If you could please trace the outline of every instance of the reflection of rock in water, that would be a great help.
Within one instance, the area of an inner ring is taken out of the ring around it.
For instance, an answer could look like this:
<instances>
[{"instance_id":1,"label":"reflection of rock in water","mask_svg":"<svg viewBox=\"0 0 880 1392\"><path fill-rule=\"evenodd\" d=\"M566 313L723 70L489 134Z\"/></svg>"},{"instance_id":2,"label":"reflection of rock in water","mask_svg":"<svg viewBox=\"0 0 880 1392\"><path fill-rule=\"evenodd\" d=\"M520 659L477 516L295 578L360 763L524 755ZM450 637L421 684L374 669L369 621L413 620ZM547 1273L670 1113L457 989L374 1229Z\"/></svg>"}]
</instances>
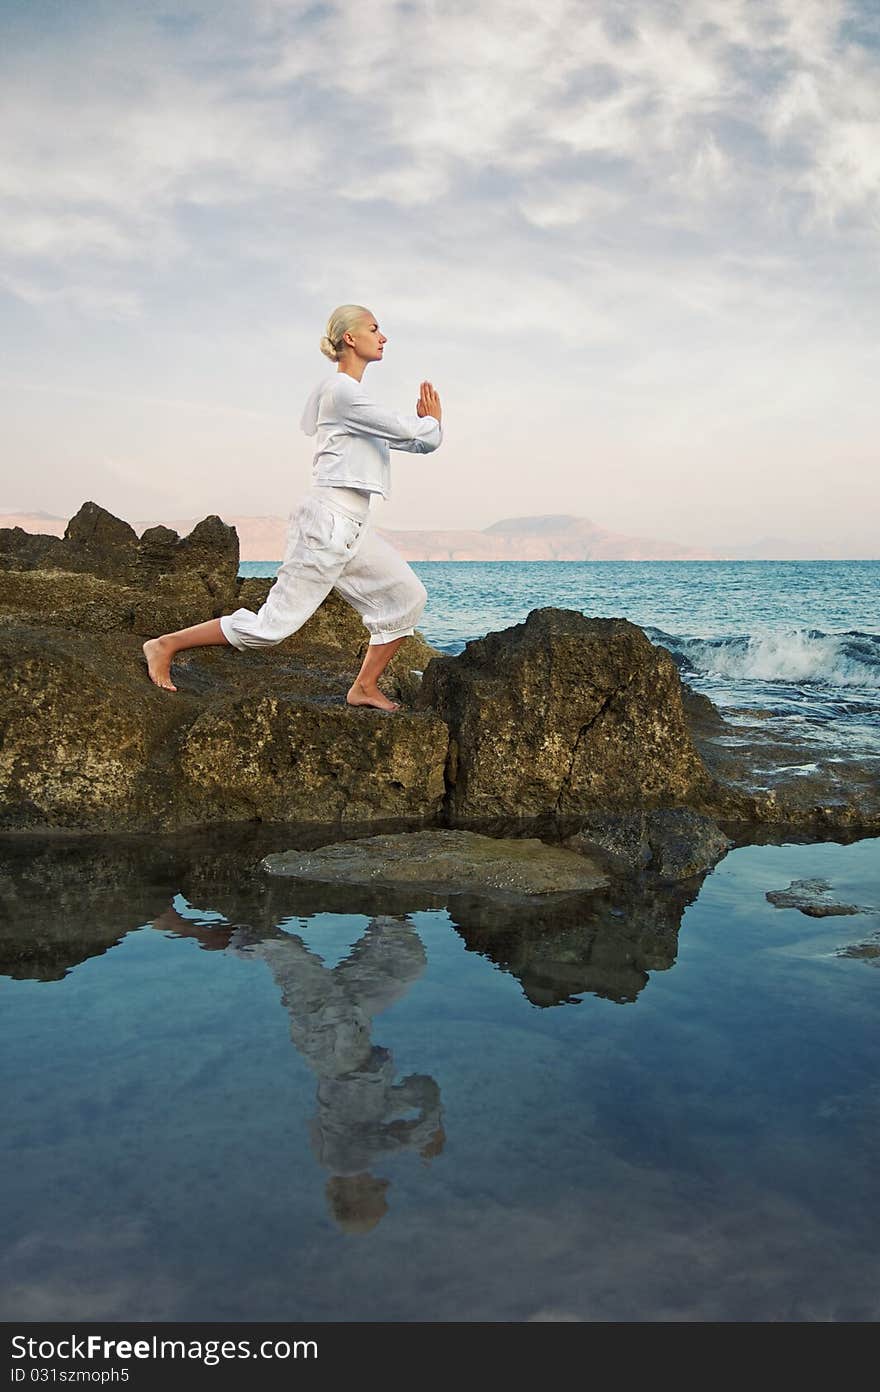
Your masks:
<instances>
[{"instance_id":1,"label":"reflection of rock in water","mask_svg":"<svg viewBox=\"0 0 880 1392\"><path fill-rule=\"evenodd\" d=\"M4 925L0 932L0 970L15 976L58 979L74 964L105 951L133 929L152 922L163 930L183 931L206 947L225 948L232 926L246 924L251 937L278 945L265 953L290 951L295 939L277 933L279 922L322 912L386 915L445 908L449 895L421 890L306 883L266 876L257 868L266 851L297 843L307 848L327 839L305 828L296 839L289 828L257 828L168 840L152 839L62 841L45 838L5 839L0 881ZM554 905L495 906L471 896L455 896L452 917L468 945L519 977L529 1000L542 1005L567 1001L587 990L616 1001L633 1001L651 972L674 963L681 912L696 895L696 879L686 892L678 888L620 890L572 897ZM361 1022L376 1011L382 949L370 931L334 982L339 991L347 979L366 991ZM225 924L197 926L169 919L166 908L176 893L224 915ZM396 929L386 936L405 978L419 949L400 940ZM306 969L323 984L327 971L316 959Z\"/></svg>"},{"instance_id":2,"label":"reflection of rock in water","mask_svg":"<svg viewBox=\"0 0 880 1392\"><path fill-rule=\"evenodd\" d=\"M155 856L147 856L139 846L92 841L24 837L4 840L0 862L0 971L12 977L48 981L61 979L71 966L107 951L132 929L150 921L167 903L174 891L168 882L163 886Z\"/></svg>"},{"instance_id":3,"label":"reflection of rock in water","mask_svg":"<svg viewBox=\"0 0 880 1392\"><path fill-rule=\"evenodd\" d=\"M648 980L648 972L667 969L675 963L679 928L684 909L696 899L700 886L692 880L687 887L639 887L572 899L556 906L533 907L514 913L474 900L456 899L451 915L469 950L479 952L519 979L525 996L535 1005L546 1006L568 1003L586 992L620 1003L633 1002Z\"/></svg>"},{"instance_id":4,"label":"reflection of rock in water","mask_svg":"<svg viewBox=\"0 0 880 1392\"><path fill-rule=\"evenodd\" d=\"M269 883L256 869L265 853L296 844L308 849L329 839L326 829L259 826L227 828L173 837L67 837L8 835L0 837L0 973L20 979L58 980L79 963L106 952L131 931L155 921L178 892L189 901L219 909L231 923L244 923L271 933L280 921L296 912L306 913L325 909L296 908L286 885ZM378 895L373 902L353 905L351 912L388 911ZM209 929L202 944L213 946ZM216 945L225 946L217 932Z\"/></svg>"},{"instance_id":5,"label":"reflection of rock in water","mask_svg":"<svg viewBox=\"0 0 880 1392\"><path fill-rule=\"evenodd\" d=\"M395 1083L391 1052L370 1042L372 1017L401 998L426 967L425 948L411 924L402 918L375 917L346 959L331 969L296 936L284 934L256 941L247 933L233 938L232 948L263 959L272 972L289 1015L292 1040L318 1078L317 1115L311 1126L312 1146L320 1163L334 1173L327 1190L331 1211L346 1231L368 1231L386 1210L384 1194L387 1184L367 1174L370 1165L385 1154L405 1149L415 1150L426 1160L439 1153L444 1142L439 1086L431 1076L412 1074Z\"/></svg>"}]
</instances>

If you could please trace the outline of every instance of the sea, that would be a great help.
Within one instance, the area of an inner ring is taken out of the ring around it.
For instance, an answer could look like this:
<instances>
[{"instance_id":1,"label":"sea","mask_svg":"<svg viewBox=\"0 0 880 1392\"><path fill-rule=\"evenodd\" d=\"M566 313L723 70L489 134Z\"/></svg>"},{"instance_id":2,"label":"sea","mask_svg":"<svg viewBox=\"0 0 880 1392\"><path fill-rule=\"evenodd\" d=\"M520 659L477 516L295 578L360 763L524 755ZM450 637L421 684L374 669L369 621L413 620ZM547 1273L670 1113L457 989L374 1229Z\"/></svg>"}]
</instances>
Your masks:
<instances>
[{"instance_id":1,"label":"sea","mask_svg":"<svg viewBox=\"0 0 880 1392\"><path fill-rule=\"evenodd\" d=\"M0 1314L5 1320L486 1322L872 1322L880 1316L880 1221L875 1200L880 1135L880 839L773 837L732 849L700 883L535 906L301 886L260 876L259 855L285 845L284 827L169 838L6 838L0 848L2 1055L5 1063ZM549 605L632 621L673 654L684 680L710 697L733 723L759 718L803 735L818 755L880 765L880 562L416 562L430 597L420 631L446 654ZM767 897L805 879L834 912L816 917ZM245 574L273 574L270 562L243 565Z\"/></svg>"}]
</instances>

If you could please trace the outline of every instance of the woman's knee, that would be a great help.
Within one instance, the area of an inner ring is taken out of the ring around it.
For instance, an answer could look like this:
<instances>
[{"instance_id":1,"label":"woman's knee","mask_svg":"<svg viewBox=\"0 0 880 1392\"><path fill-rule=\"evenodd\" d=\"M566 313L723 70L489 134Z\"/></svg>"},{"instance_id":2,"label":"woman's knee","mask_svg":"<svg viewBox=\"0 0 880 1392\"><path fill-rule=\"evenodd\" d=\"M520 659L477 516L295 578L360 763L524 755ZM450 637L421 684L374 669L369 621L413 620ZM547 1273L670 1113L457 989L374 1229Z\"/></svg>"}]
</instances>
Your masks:
<instances>
[{"instance_id":1,"label":"woman's knee","mask_svg":"<svg viewBox=\"0 0 880 1392\"><path fill-rule=\"evenodd\" d=\"M306 620L300 614L289 614L267 602L256 612L242 608L221 620L221 627L228 642L239 649L275 647L301 628Z\"/></svg>"}]
</instances>

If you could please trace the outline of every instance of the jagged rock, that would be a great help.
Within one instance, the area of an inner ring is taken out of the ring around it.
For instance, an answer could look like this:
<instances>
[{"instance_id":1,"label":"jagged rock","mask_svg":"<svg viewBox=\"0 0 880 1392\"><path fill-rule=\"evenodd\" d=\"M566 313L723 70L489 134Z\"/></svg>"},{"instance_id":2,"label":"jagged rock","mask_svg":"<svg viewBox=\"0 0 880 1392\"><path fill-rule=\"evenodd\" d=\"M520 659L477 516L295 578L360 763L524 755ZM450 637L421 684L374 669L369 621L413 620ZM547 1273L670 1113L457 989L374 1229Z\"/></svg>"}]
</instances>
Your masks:
<instances>
[{"instance_id":1,"label":"jagged rock","mask_svg":"<svg viewBox=\"0 0 880 1392\"><path fill-rule=\"evenodd\" d=\"M139 562L143 573L157 576L176 569L177 550L180 539L176 531L161 524L147 529L141 534L139 549Z\"/></svg>"},{"instance_id":2,"label":"jagged rock","mask_svg":"<svg viewBox=\"0 0 880 1392\"><path fill-rule=\"evenodd\" d=\"M84 571L103 578L127 577L136 566L138 554L138 536L131 526L93 502L86 502L68 524L64 537L52 557L54 568L78 572Z\"/></svg>"},{"instance_id":3,"label":"jagged rock","mask_svg":"<svg viewBox=\"0 0 880 1392\"><path fill-rule=\"evenodd\" d=\"M21 528L0 529L0 556L4 557L5 568L26 571L37 567L80 574L85 573L104 579L122 579L130 583L146 583L161 574L191 571L219 577L224 586L234 585L238 573L239 551L236 530L214 515L205 518L183 539L169 527L157 526L146 530L140 540L131 526L94 502L85 502L68 524L63 538L25 533Z\"/></svg>"},{"instance_id":4,"label":"jagged rock","mask_svg":"<svg viewBox=\"0 0 880 1392\"><path fill-rule=\"evenodd\" d=\"M60 538L50 535L29 533L20 527L16 526L12 528L0 528L0 570L27 570L46 565L50 554L60 543Z\"/></svg>"},{"instance_id":5,"label":"jagged rock","mask_svg":"<svg viewBox=\"0 0 880 1392\"><path fill-rule=\"evenodd\" d=\"M179 541L174 557L176 571L197 573L201 577L210 593L215 595L232 596L236 592L239 563L239 544L235 528L225 524L217 515L210 515L197 524L190 533Z\"/></svg>"},{"instance_id":6,"label":"jagged rock","mask_svg":"<svg viewBox=\"0 0 880 1392\"><path fill-rule=\"evenodd\" d=\"M262 863L269 874L336 883L421 887L456 894L465 892L520 897L591 891L606 885L608 876L588 857L560 847L549 846L537 839L497 839L462 830L427 830L396 835L383 835L346 841L306 852L296 850L270 854Z\"/></svg>"},{"instance_id":7,"label":"jagged rock","mask_svg":"<svg viewBox=\"0 0 880 1392\"><path fill-rule=\"evenodd\" d=\"M733 843L710 818L692 809L675 808L622 813L595 814L588 817L579 831L564 841L565 846L591 853L604 852L609 858L611 865L620 872L645 871L660 882L673 883L703 874L724 856Z\"/></svg>"},{"instance_id":8,"label":"jagged rock","mask_svg":"<svg viewBox=\"0 0 880 1392\"><path fill-rule=\"evenodd\" d=\"M551 811L560 816L584 813L592 809L691 802L708 788L709 779L692 744L684 716L678 671L670 655L624 619L589 619L576 612L549 608L532 611L524 623L469 643L460 656L435 658L426 669L416 705L435 708L450 728L449 807L455 817L469 820L500 815L539 816Z\"/></svg>"}]
</instances>

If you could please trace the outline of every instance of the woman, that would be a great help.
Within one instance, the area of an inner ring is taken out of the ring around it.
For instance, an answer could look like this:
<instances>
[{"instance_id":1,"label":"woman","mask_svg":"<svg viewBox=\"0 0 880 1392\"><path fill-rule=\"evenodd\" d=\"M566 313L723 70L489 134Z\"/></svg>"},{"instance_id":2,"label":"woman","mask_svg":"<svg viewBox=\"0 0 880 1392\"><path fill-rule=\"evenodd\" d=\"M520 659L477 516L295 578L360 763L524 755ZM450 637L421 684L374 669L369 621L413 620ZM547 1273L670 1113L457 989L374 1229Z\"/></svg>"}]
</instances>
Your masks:
<instances>
[{"instance_id":1,"label":"woman","mask_svg":"<svg viewBox=\"0 0 880 1392\"><path fill-rule=\"evenodd\" d=\"M440 399L430 382L422 382L414 417L388 411L372 402L360 384L368 364L381 361L386 340L371 312L359 305L342 305L331 314L320 347L325 356L338 365L336 372L324 378L308 398L301 422L304 433L316 436L312 489L290 518L284 559L265 604L256 614L246 609L147 641L143 646L151 681L166 690L175 691L169 671L175 653L196 646L223 644L242 649L275 645L300 628L334 587L360 614L371 635L362 667L347 694L347 704L393 711L399 707L379 690L377 681L406 636L411 635L427 601L426 591L416 575L392 547L375 533L369 522L370 495L390 496L389 448L419 453L434 451L442 440Z\"/></svg>"}]
</instances>

